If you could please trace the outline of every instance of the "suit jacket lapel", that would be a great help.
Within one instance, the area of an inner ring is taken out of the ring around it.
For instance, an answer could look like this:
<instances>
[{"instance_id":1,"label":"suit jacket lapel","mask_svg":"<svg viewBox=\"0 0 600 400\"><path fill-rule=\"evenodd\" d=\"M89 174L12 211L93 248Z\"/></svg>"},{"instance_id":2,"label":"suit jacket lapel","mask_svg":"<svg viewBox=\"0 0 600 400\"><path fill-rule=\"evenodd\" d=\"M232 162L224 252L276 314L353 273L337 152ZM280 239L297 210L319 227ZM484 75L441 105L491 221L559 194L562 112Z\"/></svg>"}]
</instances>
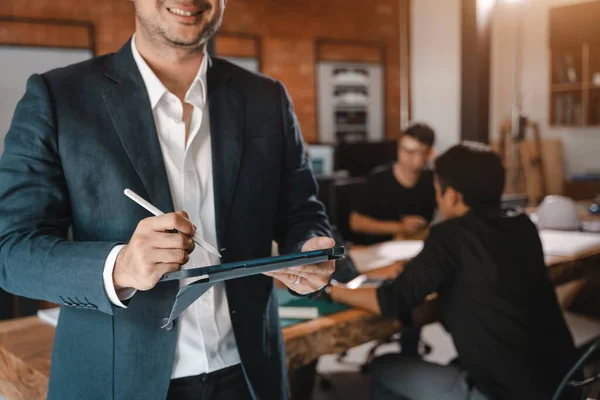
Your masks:
<instances>
[{"instance_id":1,"label":"suit jacket lapel","mask_svg":"<svg viewBox=\"0 0 600 400\"><path fill-rule=\"evenodd\" d=\"M215 209L217 225L217 236L220 247L227 246L225 241L231 206L237 181L243 147L244 107L244 101L241 93L236 89L231 81L230 69L228 65L217 60L209 60L209 66L207 74L212 150L213 175L215 198Z\"/></svg>"},{"instance_id":2,"label":"suit jacket lapel","mask_svg":"<svg viewBox=\"0 0 600 400\"><path fill-rule=\"evenodd\" d=\"M129 157L147 192L150 202L166 213L173 211L173 204L163 158L145 85L133 58L129 41L119 52L114 55L112 64L106 75L116 84L104 93L105 104L116 130ZM225 245L225 235L239 170L243 147L244 106L242 94L232 85L229 65L210 59L207 75L212 151L213 176L215 199L216 228L219 247Z\"/></svg>"},{"instance_id":3,"label":"suit jacket lapel","mask_svg":"<svg viewBox=\"0 0 600 400\"><path fill-rule=\"evenodd\" d=\"M165 213L173 212L173 206L168 179L146 88L144 82L133 57L130 40L120 51L113 56L112 64L106 75L117 84L103 94L105 104L114 126L129 157L147 192L148 200Z\"/></svg>"}]
</instances>

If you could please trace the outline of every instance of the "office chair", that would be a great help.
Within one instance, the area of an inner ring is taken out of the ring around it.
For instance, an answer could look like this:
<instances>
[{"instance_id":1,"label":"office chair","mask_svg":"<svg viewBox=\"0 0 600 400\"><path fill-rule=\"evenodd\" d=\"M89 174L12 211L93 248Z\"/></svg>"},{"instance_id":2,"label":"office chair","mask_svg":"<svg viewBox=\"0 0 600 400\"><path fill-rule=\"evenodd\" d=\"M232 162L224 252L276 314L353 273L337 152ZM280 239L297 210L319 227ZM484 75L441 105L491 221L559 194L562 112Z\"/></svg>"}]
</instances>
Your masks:
<instances>
[{"instance_id":1,"label":"office chair","mask_svg":"<svg viewBox=\"0 0 600 400\"><path fill-rule=\"evenodd\" d=\"M355 206L356 202L362 194L366 180L363 176L359 178L348 178L336 181L334 186L335 206L335 222L341 236L344 240L346 242L356 243L358 235L351 230L349 224L349 218Z\"/></svg>"},{"instance_id":2,"label":"office chair","mask_svg":"<svg viewBox=\"0 0 600 400\"><path fill-rule=\"evenodd\" d=\"M566 388L582 389L582 398L590 399L587 395L588 390L595 382L600 381L600 364L599 362L592 374L589 378L579 381L570 380L582 369L583 364L600 348L600 338L597 338L588 348L585 352L568 372L563 379L557 389L552 399L553 400L559 400ZM600 398L597 394L596 400Z\"/></svg>"},{"instance_id":3,"label":"office chair","mask_svg":"<svg viewBox=\"0 0 600 400\"><path fill-rule=\"evenodd\" d=\"M371 349L368 354L365 362L361 365L360 369L361 373L365 374L368 373L370 365L374 358L376 353L377 349L383 345L396 342L400 342L403 333L401 332L382 340L377 341L377 342ZM433 350L431 345L419 338L418 345L418 356L423 357L431 353L432 349ZM402 351L402 347L400 350Z\"/></svg>"}]
</instances>

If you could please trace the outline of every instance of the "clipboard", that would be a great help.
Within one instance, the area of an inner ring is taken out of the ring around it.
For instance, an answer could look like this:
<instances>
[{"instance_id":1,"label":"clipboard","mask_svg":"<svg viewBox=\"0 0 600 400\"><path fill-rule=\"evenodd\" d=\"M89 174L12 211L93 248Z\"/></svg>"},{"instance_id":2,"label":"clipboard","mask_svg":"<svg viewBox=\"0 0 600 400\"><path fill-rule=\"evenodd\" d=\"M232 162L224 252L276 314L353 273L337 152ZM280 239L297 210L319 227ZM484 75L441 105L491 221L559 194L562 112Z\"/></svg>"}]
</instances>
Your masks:
<instances>
[{"instance_id":1,"label":"clipboard","mask_svg":"<svg viewBox=\"0 0 600 400\"><path fill-rule=\"evenodd\" d=\"M335 247L329 249L319 250L239 262L228 263L217 265L181 270L163 275L159 281L163 282L198 277L202 277L202 279L180 288L177 294L168 319L163 323L162 328L168 327L178 316L201 296L218 282L254 275L286 268L319 263L343 258L346 254L345 247Z\"/></svg>"}]
</instances>

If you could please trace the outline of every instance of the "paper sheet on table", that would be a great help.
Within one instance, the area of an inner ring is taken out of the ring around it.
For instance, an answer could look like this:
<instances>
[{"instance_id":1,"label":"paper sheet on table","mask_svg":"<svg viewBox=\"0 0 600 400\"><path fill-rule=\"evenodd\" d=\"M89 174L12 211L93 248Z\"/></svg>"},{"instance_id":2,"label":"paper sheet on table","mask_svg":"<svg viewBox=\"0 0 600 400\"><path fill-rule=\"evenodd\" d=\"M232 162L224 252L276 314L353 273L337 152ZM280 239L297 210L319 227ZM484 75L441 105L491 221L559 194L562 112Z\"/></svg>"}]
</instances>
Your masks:
<instances>
[{"instance_id":1,"label":"paper sheet on table","mask_svg":"<svg viewBox=\"0 0 600 400\"><path fill-rule=\"evenodd\" d=\"M544 254L547 256L551 255L566 256L574 256L593 249L600 246L600 234L571 231L543 230L539 232Z\"/></svg>"},{"instance_id":2,"label":"paper sheet on table","mask_svg":"<svg viewBox=\"0 0 600 400\"><path fill-rule=\"evenodd\" d=\"M420 253L423 248L424 242L420 240L404 240L402 241L392 241L373 246L367 248L351 250L349 254L359 273L363 273L375 269L387 266L396 262L413 258Z\"/></svg>"},{"instance_id":3,"label":"paper sheet on table","mask_svg":"<svg viewBox=\"0 0 600 400\"><path fill-rule=\"evenodd\" d=\"M279 315L281 319L302 319L307 320L314 319L319 317L319 311L318 307L301 307L283 306L279 306Z\"/></svg>"}]
</instances>

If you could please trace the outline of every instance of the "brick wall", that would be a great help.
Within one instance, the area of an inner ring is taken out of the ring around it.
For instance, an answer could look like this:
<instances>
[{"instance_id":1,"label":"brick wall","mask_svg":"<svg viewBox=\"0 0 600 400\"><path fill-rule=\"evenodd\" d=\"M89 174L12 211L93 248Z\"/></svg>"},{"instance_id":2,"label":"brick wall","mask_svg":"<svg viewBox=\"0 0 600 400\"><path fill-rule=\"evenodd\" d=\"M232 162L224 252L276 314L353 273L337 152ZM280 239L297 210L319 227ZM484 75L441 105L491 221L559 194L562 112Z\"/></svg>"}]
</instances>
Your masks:
<instances>
[{"instance_id":1,"label":"brick wall","mask_svg":"<svg viewBox=\"0 0 600 400\"><path fill-rule=\"evenodd\" d=\"M408 0L381 0L359 1L337 0L230 0L228 6L222 28L223 32L254 34L261 38L262 43L261 50L263 72L280 80L286 85L294 101L296 112L306 140L312 142L317 140L316 122L315 75L315 40L322 39L368 41L381 42L385 45L386 127L388 137L395 137L399 134L400 120L400 12L406 12Z\"/></svg>"},{"instance_id":2,"label":"brick wall","mask_svg":"<svg viewBox=\"0 0 600 400\"><path fill-rule=\"evenodd\" d=\"M0 16L5 16L29 18L42 18L90 21L94 24L96 50L99 55L118 50L130 36L135 28L133 5L129 0L0 0ZM72 39L69 32L65 30L63 34L58 38L66 43L71 43ZM2 34L2 22L0 22L0 37ZM34 35L35 30L29 34ZM37 41L35 37L31 41Z\"/></svg>"},{"instance_id":3,"label":"brick wall","mask_svg":"<svg viewBox=\"0 0 600 400\"><path fill-rule=\"evenodd\" d=\"M381 42L385 50L386 128L388 137L395 137L399 134L400 118L400 13L405 11L409 0L372 0L368 1L328 0L230 0L221 31L228 33L254 35L260 39L260 53L263 72L280 80L286 85L293 99L305 139L310 142L318 141L316 114L315 83L316 39ZM0 5L0 16L46 18L86 21L93 21L96 53L100 54L115 51L129 38L135 28L133 7L130 1L124 0L1 0ZM54 30L49 28L21 29L18 36L20 41L29 40L24 35L36 35L28 41L40 44L40 35L52 39L52 44L74 45L73 29ZM0 42L6 42L15 28L0 21ZM75 45L82 41L75 39Z\"/></svg>"}]
</instances>

